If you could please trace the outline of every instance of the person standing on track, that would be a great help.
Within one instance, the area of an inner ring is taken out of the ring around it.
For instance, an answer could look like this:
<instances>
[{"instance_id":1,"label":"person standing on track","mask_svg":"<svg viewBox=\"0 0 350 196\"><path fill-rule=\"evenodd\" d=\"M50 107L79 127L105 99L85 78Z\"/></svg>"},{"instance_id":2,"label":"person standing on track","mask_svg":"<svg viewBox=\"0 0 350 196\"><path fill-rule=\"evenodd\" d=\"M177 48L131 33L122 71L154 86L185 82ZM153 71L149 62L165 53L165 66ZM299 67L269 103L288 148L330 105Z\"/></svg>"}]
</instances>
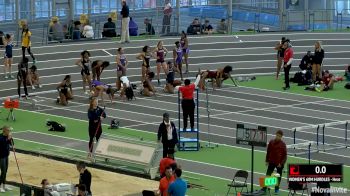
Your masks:
<instances>
[{"instance_id":1,"label":"person standing on track","mask_svg":"<svg viewBox=\"0 0 350 196\"><path fill-rule=\"evenodd\" d=\"M173 50L173 60L174 64L177 68L179 71L181 79L182 82L183 80L182 68L183 54L184 54L180 43L181 42L177 41L175 43L175 48Z\"/></svg>"},{"instance_id":2,"label":"person standing on track","mask_svg":"<svg viewBox=\"0 0 350 196\"><path fill-rule=\"evenodd\" d=\"M4 46L5 47L4 64L4 71L5 79L11 78L12 79L15 77L12 75L12 71L13 55L13 47L14 45L12 41L12 37L10 34L6 34L6 36L4 37L2 37Z\"/></svg>"},{"instance_id":3,"label":"person standing on track","mask_svg":"<svg viewBox=\"0 0 350 196\"><path fill-rule=\"evenodd\" d=\"M104 69L108 67L110 64L110 62L109 61L95 60L97 61L93 61L91 65L92 73L92 78L93 80L97 80L100 81L100 77Z\"/></svg>"},{"instance_id":4,"label":"person standing on track","mask_svg":"<svg viewBox=\"0 0 350 196\"><path fill-rule=\"evenodd\" d=\"M180 42L181 43L181 47L183 51L184 61L186 65L186 73L185 71L186 75L189 71L188 70L188 63L189 47L189 42L187 36L187 35L183 30L182 32Z\"/></svg>"},{"instance_id":5,"label":"person standing on track","mask_svg":"<svg viewBox=\"0 0 350 196\"><path fill-rule=\"evenodd\" d=\"M282 37L281 41L276 45L275 50L277 50L277 65L276 76L276 80L280 79L279 78L280 71L282 66L282 63L284 59L284 50L283 46L285 41L286 41L286 38L284 37Z\"/></svg>"},{"instance_id":6,"label":"person standing on track","mask_svg":"<svg viewBox=\"0 0 350 196\"><path fill-rule=\"evenodd\" d=\"M12 145L12 139L11 130L9 126L3 126L2 129L2 134L0 134L0 168L1 172L0 179L0 193L4 193L7 191L11 191L12 189L8 187L5 186L6 182L6 178L8 169L9 161L9 157L8 159L10 152L10 145Z\"/></svg>"},{"instance_id":7,"label":"person standing on track","mask_svg":"<svg viewBox=\"0 0 350 196\"><path fill-rule=\"evenodd\" d=\"M28 28L28 25L24 25L22 33L22 57L24 60L25 56L25 51L27 48L28 55L29 53L33 61L33 64L35 64L36 60L32 52L31 51L31 35L32 35Z\"/></svg>"},{"instance_id":8,"label":"person standing on track","mask_svg":"<svg viewBox=\"0 0 350 196\"><path fill-rule=\"evenodd\" d=\"M275 168L276 168L279 175L278 179L278 183L275 187L275 194L279 194L279 187L281 180L282 176L282 172L287 159L287 150L286 145L283 140L282 142L283 133L280 129L276 133L276 135L275 139L270 140L270 141L267 148L266 160L266 166L268 166L266 174L266 176L271 176ZM261 190L265 192L266 192L266 187L265 187Z\"/></svg>"},{"instance_id":9,"label":"person standing on track","mask_svg":"<svg viewBox=\"0 0 350 196\"><path fill-rule=\"evenodd\" d=\"M90 137L89 144L89 153L88 157L91 158L92 156L93 146L94 138L96 138L96 142L98 141L102 133L102 127L101 122L105 117L106 119L106 115L105 110L98 106L97 98L92 98L90 102L89 111L88 109L89 128L89 139Z\"/></svg>"},{"instance_id":10,"label":"person standing on track","mask_svg":"<svg viewBox=\"0 0 350 196\"><path fill-rule=\"evenodd\" d=\"M17 82L17 88L19 99L21 99L21 85L23 82L23 86L25 94L25 99L27 99L28 95L27 86L28 68L28 63L29 59L26 57L22 59L22 60L18 65Z\"/></svg>"},{"instance_id":11,"label":"person standing on track","mask_svg":"<svg viewBox=\"0 0 350 196\"><path fill-rule=\"evenodd\" d=\"M160 85L160 73L162 67L164 72L165 73L167 69L167 65L165 61L166 53L167 55L168 51L163 45L163 41L159 41L156 48L154 49L152 53L155 53L157 69L157 73L158 85Z\"/></svg>"},{"instance_id":12,"label":"person standing on track","mask_svg":"<svg viewBox=\"0 0 350 196\"><path fill-rule=\"evenodd\" d=\"M151 50L150 52L150 47L146 45L146 46L143 47L142 51L136 58L143 61L142 65L141 82L142 83L144 82L147 76L147 75L150 71L150 60L152 57Z\"/></svg>"},{"instance_id":13,"label":"person standing on track","mask_svg":"<svg viewBox=\"0 0 350 196\"><path fill-rule=\"evenodd\" d=\"M168 113L164 113L163 116L163 121L159 126L157 137L159 143L161 141L163 145L163 158L167 157L169 153L170 154L173 154L174 152L175 145L178 143L178 138L176 129L175 124L171 121L170 120L169 115Z\"/></svg>"},{"instance_id":14,"label":"person standing on track","mask_svg":"<svg viewBox=\"0 0 350 196\"><path fill-rule=\"evenodd\" d=\"M83 90L85 94L89 94L86 90L86 84L88 84L90 92L91 90L91 80L90 69L91 63L90 56L91 56L89 52L86 50L81 53L81 59L80 59L76 62L76 66L77 65L81 67L81 72L83 84Z\"/></svg>"},{"instance_id":15,"label":"person standing on track","mask_svg":"<svg viewBox=\"0 0 350 196\"><path fill-rule=\"evenodd\" d=\"M290 88L289 82L290 84L289 77L289 72L291 68L294 56L294 52L293 51L292 46L289 40L286 40L286 41L283 46L284 50L285 48L284 55L284 66L285 82L285 87L282 88L285 90L291 89Z\"/></svg>"},{"instance_id":16,"label":"person standing on track","mask_svg":"<svg viewBox=\"0 0 350 196\"><path fill-rule=\"evenodd\" d=\"M324 50L321 41L317 41L315 44L315 50L313 58L312 72L312 76L313 82L317 82L316 81L321 79L322 78L321 67L323 62L324 56Z\"/></svg>"},{"instance_id":17,"label":"person standing on track","mask_svg":"<svg viewBox=\"0 0 350 196\"><path fill-rule=\"evenodd\" d=\"M185 86L176 86L175 89L181 92L182 96L182 102L181 102L183 114L183 130L185 130L187 129L188 117L190 118L190 122L191 130L194 130L194 115L195 107L194 96L194 92L199 83L200 79L200 75L198 75L196 79L195 83L191 84L190 80L188 79L184 80Z\"/></svg>"},{"instance_id":18,"label":"person standing on track","mask_svg":"<svg viewBox=\"0 0 350 196\"><path fill-rule=\"evenodd\" d=\"M126 72L128 64L128 61L125 55L124 54L124 49L122 48L118 48L116 57L117 69L117 77L116 84L117 90L118 92L121 88L121 81L120 79L122 76L126 76Z\"/></svg>"},{"instance_id":19,"label":"person standing on track","mask_svg":"<svg viewBox=\"0 0 350 196\"><path fill-rule=\"evenodd\" d=\"M129 24L130 20L129 13L129 8L126 3L126 0L123 0L122 3L122 9L120 13L122 17L122 26L121 39L121 43L128 43L130 42L129 31Z\"/></svg>"}]
</instances>

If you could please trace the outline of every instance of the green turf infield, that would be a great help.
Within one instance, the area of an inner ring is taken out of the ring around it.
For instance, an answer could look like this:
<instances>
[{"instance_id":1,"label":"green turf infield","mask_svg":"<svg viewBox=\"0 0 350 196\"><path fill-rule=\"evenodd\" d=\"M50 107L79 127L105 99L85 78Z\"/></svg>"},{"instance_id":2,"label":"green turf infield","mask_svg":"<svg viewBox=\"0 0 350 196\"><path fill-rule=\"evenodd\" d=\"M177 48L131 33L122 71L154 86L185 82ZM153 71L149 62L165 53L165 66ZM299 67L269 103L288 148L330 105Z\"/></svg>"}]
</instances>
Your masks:
<instances>
[{"instance_id":1,"label":"green turf infield","mask_svg":"<svg viewBox=\"0 0 350 196\"><path fill-rule=\"evenodd\" d=\"M279 80L276 80L274 76L270 75L268 76L257 76L255 80L248 81L239 83L240 86L247 87L270 90L281 92L291 93L303 95L320 97L334 99L350 101L350 95L349 97L350 90L344 88L344 86L347 82L348 81L338 82L334 84L334 89L326 92L320 92L303 90L308 86L298 86L298 85L294 83L289 83L291 84L291 88L289 90L285 91L281 88L284 86L284 80L282 76ZM225 81L226 84L232 84L232 81L226 80L228 81ZM291 77L293 77L292 74Z\"/></svg>"},{"instance_id":2,"label":"green turf infield","mask_svg":"<svg viewBox=\"0 0 350 196\"><path fill-rule=\"evenodd\" d=\"M87 127L88 125L86 121L78 120L34 112L19 110L15 111L16 118L15 122L4 120L7 113L3 108L0 118L1 124L6 124L12 126L15 132L30 130L34 131L86 141L88 140ZM204 148L197 152L177 152L175 157L189 161L196 161L202 163L212 164L214 166L236 169L250 170L250 149L244 149L236 147L231 147L223 145L219 145L219 147L215 149L210 149ZM87 153L67 148L62 148L48 144L32 143L34 142L20 140L15 138L16 148L40 152L45 151L49 154L57 154L77 160L85 158ZM222 195L226 194L228 179L221 179L209 176L200 175L200 180L189 179L191 183L198 184L208 188L211 191L194 189L189 190L189 195ZM121 128L116 130L107 129L107 125L103 125L104 133L115 135L137 138L142 137L145 141L155 141L156 137L155 133L151 133L138 130ZM67 131L63 133L53 132L48 132L45 124L47 119L53 120L67 125ZM266 172L266 168L264 164L265 156L265 152L255 151L255 172L258 174L262 174ZM334 186L342 186L350 189L350 179L345 176L350 176L350 167L344 167L344 173L345 179L343 183L339 184L334 184ZM288 163L306 163L308 160L294 157L288 157ZM186 175L190 176L197 175L187 171ZM200 144L205 145L205 141ZM186 167L182 169L186 171Z\"/></svg>"}]
</instances>

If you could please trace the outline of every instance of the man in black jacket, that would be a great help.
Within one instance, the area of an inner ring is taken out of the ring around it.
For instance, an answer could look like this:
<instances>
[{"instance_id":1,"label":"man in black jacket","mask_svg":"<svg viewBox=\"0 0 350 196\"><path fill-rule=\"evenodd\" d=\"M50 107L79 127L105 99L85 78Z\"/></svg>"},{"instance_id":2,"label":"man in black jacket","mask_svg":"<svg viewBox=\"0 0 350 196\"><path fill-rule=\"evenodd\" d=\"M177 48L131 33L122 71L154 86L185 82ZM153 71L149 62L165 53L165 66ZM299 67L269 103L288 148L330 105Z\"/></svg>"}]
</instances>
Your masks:
<instances>
[{"instance_id":1,"label":"man in black jacket","mask_svg":"<svg viewBox=\"0 0 350 196\"><path fill-rule=\"evenodd\" d=\"M86 189L87 195L92 196L91 190L91 186L92 176L90 172L86 169L86 164L84 162L80 161L81 162L78 162L76 166L79 173L80 173L79 184L76 185L76 187L79 187L79 185L85 185Z\"/></svg>"},{"instance_id":2,"label":"man in black jacket","mask_svg":"<svg viewBox=\"0 0 350 196\"><path fill-rule=\"evenodd\" d=\"M122 17L122 28L121 39L121 43L128 43L130 42L129 33L129 24L130 20L129 13L129 7L127 5L125 0L123 0L122 3L122 9L120 13Z\"/></svg>"},{"instance_id":3,"label":"man in black jacket","mask_svg":"<svg viewBox=\"0 0 350 196\"><path fill-rule=\"evenodd\" d=\"M178 143L178 138L176 128L174 123L170 121L168 113L164 113L163 116L163 121L160 125L158 131L157 138L158 136L158 142L160 142L161 141L163 145L163 158L167 157L169 151L172 152L174 152L175 145Z\"/></svg>"},{"instance_id":4,"label":"man in black jacket","mask_svg":"<svg viewBox=\"0 0 350 196\"><path fill-rule=\"evenodd\" d=\"M6 176L8 168L9 161L8 159L10 152L10 146L12 142L12 137L10 131L10 127L6 126L2 127L2 129L3 132L0 134L0 168L1 172L0 179L0 192L3 193L6 191L12 190L11 189L5 186L6 180Z\"/></svg>"}]
</instances>

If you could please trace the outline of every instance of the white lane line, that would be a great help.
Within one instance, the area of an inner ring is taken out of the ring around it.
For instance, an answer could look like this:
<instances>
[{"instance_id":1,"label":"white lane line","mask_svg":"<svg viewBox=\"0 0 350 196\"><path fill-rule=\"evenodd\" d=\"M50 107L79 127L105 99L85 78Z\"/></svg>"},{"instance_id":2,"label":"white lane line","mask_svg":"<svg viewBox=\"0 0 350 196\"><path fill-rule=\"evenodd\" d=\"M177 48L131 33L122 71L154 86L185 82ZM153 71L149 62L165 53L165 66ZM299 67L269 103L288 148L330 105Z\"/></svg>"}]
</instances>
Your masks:
<instances>
[{"instance_id":1,"label":"white lane line","mask_svg":"<svg viewBox=\"0 0 350 196\"><path fill-rule=\"evenodd\" d=\"M109 55L110 56L115 56L113 55L106 50L104 49L101 51L103 51Z\"/></svg>"}]
</instances>

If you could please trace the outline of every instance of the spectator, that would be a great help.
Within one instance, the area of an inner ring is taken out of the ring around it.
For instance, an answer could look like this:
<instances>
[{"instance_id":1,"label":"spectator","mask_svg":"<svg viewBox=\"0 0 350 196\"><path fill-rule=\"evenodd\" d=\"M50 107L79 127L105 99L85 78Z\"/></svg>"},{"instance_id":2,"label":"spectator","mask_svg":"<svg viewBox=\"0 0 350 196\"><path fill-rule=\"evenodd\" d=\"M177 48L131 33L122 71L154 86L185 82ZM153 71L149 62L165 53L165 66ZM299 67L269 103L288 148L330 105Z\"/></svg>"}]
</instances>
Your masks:
<instances>
[{"instance_id":1,"label":"spectator","mask_svg":"<svg viewBox=\"0 0 350 196\"><path fill-rule=\"evenodd\" d=\"M76 40L80 40L81 36L81 34L80 29L81 25L80 21L75 21L74 23L73 34L72 32L73 38L71 39Z\"/></svg>"},{"instance_id":2,"label":"spectator","mask_svg":"<svg viewBox=\"0 0 350 196\"><path fill-rule=\"evenodd\" d=\"M345 75L346 79L346 80L350 81L350 65L348 65L345 71L344 77Z\"/></svg>"},{"instance_id":3,"label":"spectator","mask_svg":"<svg viewBox=\"0 0 350 196\"><path fill-rule=\"evenodd\" d=\"M123 0L122 3L122 9L120 13L122 16L122 28L121 39L121 43L128 43L130 42L129 33L129 23L130 19L129 16L129 9L127 5L125 0Z\"/></svg>"},{"instance_id":4,"label":"spectator","mask_svg":"<svg viewBox=\"0 0 350 196\"><path fill-rule=\"evenodd\" d=\"M186 195L187 187L187 183L183 180L181 179L182 171L180 168L176 168L174 174L175 172L175 181L169 185L168 190L168 194L172 196L184 196Z\"/></svg>"},{"instance_id":5,"label":"spectator","mask_svg":"<svg viewBox=\"0 0 350 196\"><path fill-rule=\"evenodd\" d=\"M8 159L10 152L10 145L12 145L13 139L12 140L11 128L7 126L3 126L2 128L2 132L0 135L0 168L1 172L0 179L0 193L4 193L6 191L11 191L12 189L6 186L5 187L6 182L6 178L8 169L9 161L9 157Z\"/></svg>"},{"instance_id":6,"label":"spectator","mask_svg":"<svg viewBox=\"0 0 350 196\"><path fill-rule=\"evenodd\" d=\"M205 22L202 26L202 32L208 34L212 34L213 30L213 28L211 24L210 26L209 20L205 20Z\"/></svg>"},{"instance_id":7,"label":"spectator","mask_svg":"<svg viewBox=\"0 0 350 196\"><path fill-rule=\"evenodd\" d=\"M44 196L60 196L60 194L56 191L53 190L52 186L48 180L47 179L43 179L41 182L42 188L44 192Z\"/></svg>"},{"instance_id":8,"label":"spectator","mask_svg":"<svg viewBox=\"0 0 350 196\"><path fill-rule=\"evenodd\" d=\"M130 17L129 26L129 35L132 36L137 36L138 34L138 26L136 22Z\"/></svg>"},{"instance_id":9,"label":"spectator","mask_svg":"<svg viewBox=\"0 0 350 196\"><path fill-rule=\"evenodd\" d=\"M4 46L3 39L4 41L4 34L1 30L0 32L0 48L3 48Z\"/></svg>"},{"instance_id":10,"label":"spectator","mask_svg":"<svg viewBox=\"0 0 350 196\"><path fill-rule=\"evenodd\" d=\"M323 62L324 56L324 50L321 41L317 41L315 44L315 50L313 60L312 70L313 78L313 82L315 82L322 76L321 73L321 66Z\"/></svg>"},{"instance_id":11,"label":"spectator","mask_svg":"<svg viewBox=\"0 0 350 196\"><path fill-rule=\"evenodd\" d=\"M90 24L90 23L87 19L85 26L84 24L84 28L82 34L84 38L87 38L92 39L94 37L94 33L93 28Z\"/></svg>"},{"instance_id":12,"label":"spectator","mask_svg":"<svg viewBox=\"0 0 350 196\"><path fill-rule=\"evenodd\" d=\"M38 68L34 65L32 65L29 69L28 75L27 78L27 83L31 86L33 90L35 90L35 86L37 86L37 88L41 88L43 86L40 83L39 79L39 75L37 69Z\"/></svg>"},{"instance_id":13,"label":"spectator","mask_svg":"<svg viewBox=\"0 0 350 196\"><path fill-rule=\"evenodd\" d=\"M299 68L302 70L311 70L312 68L312 58L311 51L307 51L307 53L302 59L300 63Z\"/></svg>"},{"instance_id":14,"label":"spectator","mask_svg":"<svg viewBox=\"0 0 350 196\"><path fill-rule=\"evenodd\" d=\"M267 148L266 160L266 166L268 166L266 174L266 176L271 176L271 175L276 167L277 168L277 172L279 175L278 179L278 183L275 187L275 193L278 194L279 192L279 186L281 181L282 173L285 164L287 159L287 152L286 145L283 140L282 142L283 133L280 129L276 133L276 135L275 139L270 140L270 141ZM265 186L261 191L266 192L267 188Z\"/></svg>"},{"instance_id":15,"label":"spectator","mask_svg":"<svg viewBox=\"0 0 350 196\"><path fill-rule=\"evenodd\" d=\"M197 19L196 17L187 29L187 34L194 35L200 34L201 28L201 27L198 17Z\"/></svg>"},{"instance_id":16,"label":"spectator","mask_svg":"<svg viewBox=\"0 0 350 196\"><path fill-rule=\"evenodd\" d=\"M67 28L64 30L65 34L65 39L72 39L74 30L74 21L72 20L70 20L68 24L69 25L64 25L64 28Z\"/></svg>"},{"instance_id":17,"label":"spectator","mask_svg":"<svg viewBox=\"0 0 350 196\"><path fill-rule=\"evenodd\" d=\"M174 151L168 151L168 153L167 157L163 158L160 160L159 169L160 174L161 178L165 176L166 168L175 164L176 166L176 163L174 159Z\"/></svg>"},{"instance_id":18,"label":"spectator","mask_svg":"<svg viewBox=\"0 0 350 196\"><path fill-rule=\"evenodd\" d=\"M63 38L64 38L64 34L62 25L58 22L58 18L57 17L53 17L52 19L52 23L53 23L50 27L49 31L49 35L48 37L49 41L53 41L53 40L57 41L62 42Z\"/></svg>"},{"instance_id":19,"label":"spectator","mask_svg":"<svg viewBox=\"0 0 350 196\"><path fill-rule=\"evenodd\" d=\"M76 185L76 187L80 188L81 185L84 185L86 187L86 191L89 194L84 194L87 195L91 195L91 188L90 190L91 184L91 178L92 178L91 174L86 168L86 166L84 162L80 161L81 162L78 162L76 166L79 173L80 173L79 184ZM81 190L84 191L85 191L85 190Z\"/></svg>"},{"instance_id":20,"label":"spectator","mask_svg":"<svg viewBox=\"0 0 350 196\"><path fill-rule=\"evenodd\" d=\"M145 31L147 32L143 34L139 34L142 35L155 35L155 31L153 26L152 25L150 21L150 19L146 18L144 21L144 23L146 27Z\"/></svg>"},{"instance_id":21,"label":"spectator","mask_svg":"<svg viewBox=\"0 0 350 196\"><path fill-rule=\"evenodd\" d=\"M284 66L285 82L285 87L282 88L285 90L286 90L290 89L289 80L289 72L291 68L293 59L294 57L294 53L291 45L289 40L286 40L286 41L283 46L284 52Z\"/></svg>"},{"instance_id":22,"label":"spectator","mask_svg":"<svg viewBox=\"0 0 350 196\"><path fill-rule=\"evenodd\" d=\"M334 85L335 80L336 82L334 75L332 74L327 70L325 71L324 71L321 83L321 87L320 89L316 88L314 89L319 92L324 91L332 90Z\"/></svg>"},{"instance_id":23,"label":"spectator","mask_svg":"<svg viewBox=\"0 0 350 196\"><path fill-rule=\"evenodd\" d=\"M105 23L103 29L102 36L105 37L116 37L116 26L114 22L112 22L112 18L108 18L108 22Z\"/></svg>"},{"instance_id":24,"label":"spectator","mask_svg":"<svg viewBox=\"0 0 350 196\"><path fill-rule=\"evenodd\" d=\"M165 176L161 178L159 185L159 190L157 191L157 195L166 196L168 195L168 191L169 185L175 181L175 175L174 177L172 169L169 165L165 170Z\"/></svg>"},{"instance_id":25,"label":"spectator","mask_svg":"<svg viewBox=\"0 0 350 196\"><path fill-rule=\"evenodd\" d=\"M167 29L167 34L171 33L170 32L170 29L171 25L170 27L172 13L173 9L172 8L169 0L165 0L165 6L163 12L164 13L163 20L162 34L165 34L165 29Z\"/></svg>"},{"instance_id":26,"label":"spectator","mask_svg":"<svg viewBox=\"0 0 350 196\"><path fill-rule=\"evenodd\" d=\"M221 19L221 20L218 25L217 28L217 32L221 34L226 34L228 30L228 29L225 19Z\"/></svg>"},{"instance_id":27,"label":"spectator","mask_svg":"<svg viewBox=\"0 0 350 196\"><path fill-rule=\"evenodd\" d=\"M163 121L159 126L157 137L159 142L161 141L163 145L163 158L167 157L168 154L173 154L175 146L178 142L178 138L176 128L174 123L169 119L169 115L168 113L164 113L163 116Z\"/></svg>"},{"instance_id":28,"label":"spectator","mask_svg":"<svg viewBox=\"0 0 350 196\"><path fill-rule=\"evenodd\" d=\"M275 50L277 50L277 65L276 76L276 80L280 79L279 78L280 72L282 65L284 57L284 53L285 49L284 50L283 46L286 41L286 39L287 38L283 37L282 36L281 41L278 42L275 47Z\"/></svg>"}]
</instances>

